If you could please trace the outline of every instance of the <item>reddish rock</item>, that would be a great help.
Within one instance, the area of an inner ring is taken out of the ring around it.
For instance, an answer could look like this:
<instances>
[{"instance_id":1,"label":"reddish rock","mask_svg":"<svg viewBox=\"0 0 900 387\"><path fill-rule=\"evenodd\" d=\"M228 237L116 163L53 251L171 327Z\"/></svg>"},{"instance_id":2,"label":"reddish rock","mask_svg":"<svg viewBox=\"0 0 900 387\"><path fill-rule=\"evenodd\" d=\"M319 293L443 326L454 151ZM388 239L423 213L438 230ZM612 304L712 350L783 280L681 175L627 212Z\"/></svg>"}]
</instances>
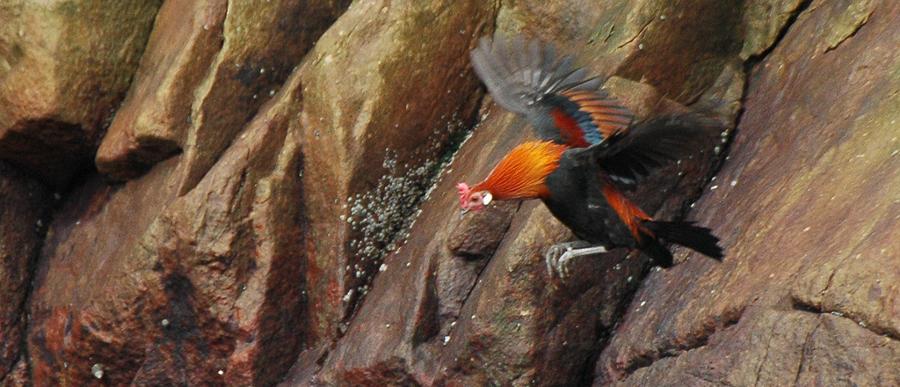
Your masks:
<instances>
[{"instance_id":1,"label":"reddish rock","mask_svg":"<svg viewBox=\"0 0 900 387\"><path fill-rule=\"evenodd\" d=\"M34 261L37 256L43 231L46 212L52 201L46 188L0 161L0 241L0 301L0 341L0 381L16 379L16 364L22 354L22 349L25 318L25 301L29 289Z\"/></svg>"},{"instance_id":2,"label":"reddish rock","mask_svg":"<svg viewBox=\"0 0 900 387\"><path fill-rule=\"evenodd\" d=\"M186 359L167 359L166 379L158 380L146 363L135 381L150 384L168 383L169 378L186 368L196 370L192 384L221 381L228 385L266 385L277 381L291 364L307 338L307 324L304 313L303 276L302 192L298 175L303 157L298 146L296 126L290 124L298 112L299 84L295 79L259 114L195 189L174 201L149 231L147 238L159 244L158 258L166 280L165 291L169 299L154 316L171 320L162 346L155 355L164 358L178 352L182 344ZM178 332L179 328L187 328L189 332Z\"/></svg>"},{"instance_id":3,"label":"reddish rock","mask_svg":"<svg viewBox=\"0 0 900 387\"><path fill-rule=\"evenodd\" d=\"M51 224L32 298L29 350L35 384L86 384L97 380L97 369L102 370L102 380L112 384L269 384L279 379L294 360L305 340L302 264L302 194L298 177L302 158L292 125L300 99L297 78L260 113L194 190L183 196L176 195L184 164L179 156L159 164L142 177L119 187L110 187L96 177L70 196Z\"/></svg>"},{"instance_id":4,"label":"reddish rock","mask_svg":"<svg viewBox=\"0 0 900 387\"><path fill-rule=\"evenodd\" d=\"M9 373L7 373L4 378L0 378L0 386L7 387L23 387L31 385L28 366L24 359L20 359L14 366Z\"/></svg>"},{"instance_id":5,"label":"reddish rock","mask_svg":"<svg viewBox=\"0 0 900 387\"><path fill-rule=\"evenodd\" d=\"M143 316L151 301L161 303L161 279L154 267L157 263L145 257L150 252L140 248L141 236L164 206L173 198L173 185L165 181L176 165L171 161L160 168L154 169L146 178L119 188L109 187L97 176L67 197L61 209L55 213L42 250L30 303L29 352L33 380L36 385L62 384L85 384L94 381L91 370L94 364L102 364L105 380L115 384L126 384L130 382L142 359L151 334L150 328L161 321Z\"/></svg>"},{"instance_id":6,"label":"reddish rock","mask_svg":"<svg viewBox=\"0 0 900 387\"><path fill-rule=\"evenodd\" d=\"M0 17L0 129L0 158L25 168L52 185L65 186L73 176L87 168L106 125L123 98L136 68L161 1L123 1L106 4L83 0L54 0L38 2L20 2L4 5Z\"/></svg>"},{"instance_id":7,"label":"reddish rock","mask_svg":"<svg viewBox=\"0 0 900 387\"><path fill-rule=\"evenodd\" d=\"M896 28L900 11L895 1L856 3L814 2L800 15L771 53L759 64L748 87L745 110L727 161L697 205L696 219L711 226L723 240L728 254L721 266L694 259L665 272L652 275L637 294L626 316L597 364L598 384L618 381L624 384L681 384L696 376L709 382L736 385L755 384L896 385L897 344L900 321L897 248L898 204L891 190L900 184L896 114L898 82L891 75L895 60L894 49L900 41ZM747 312L749 308L762 309L767 320L801 316L809 322L783 321L780 334L796 337L785 342L773 339L777 352L766 352L770 327L756 326L759 315ZM704 376L708 359L719 358L731 363L736 352L755 361L757 372L733 370L726 364L713 375ZM735 332L720 345L706 345L721 332Z\"/></svg>"}]
</instances>

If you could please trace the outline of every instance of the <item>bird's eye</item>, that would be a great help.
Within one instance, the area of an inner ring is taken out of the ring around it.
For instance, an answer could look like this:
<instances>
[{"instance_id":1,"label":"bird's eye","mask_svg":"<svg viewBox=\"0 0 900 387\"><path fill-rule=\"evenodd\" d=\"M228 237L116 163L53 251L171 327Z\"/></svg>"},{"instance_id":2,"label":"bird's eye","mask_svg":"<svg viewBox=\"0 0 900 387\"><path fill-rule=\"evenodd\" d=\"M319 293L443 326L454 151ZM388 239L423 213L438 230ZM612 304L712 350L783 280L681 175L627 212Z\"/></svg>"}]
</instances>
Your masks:
<instances>
[{"instance_id":1,"label":"bird's eye","mask_svg":"<svg viewBox=\"0 0 900 387\"><path fill-rule=\"evenodd\" d=\"M491 193L488 192L484 194L482 199L482 203L484 206L488 206L491 202L492 201L492 197Z\"/></svg>"},{"instance_id":2,"label":"bird's eye","mask_svg":"<svg viewBox=\"0 0 900 387\"><path fill-rule=\"evenodd\" d=\"M473 196L473 197L470 198L470 202L473 202L474 203L479 201L479 198Z\"/></svg>"}]
</instances>

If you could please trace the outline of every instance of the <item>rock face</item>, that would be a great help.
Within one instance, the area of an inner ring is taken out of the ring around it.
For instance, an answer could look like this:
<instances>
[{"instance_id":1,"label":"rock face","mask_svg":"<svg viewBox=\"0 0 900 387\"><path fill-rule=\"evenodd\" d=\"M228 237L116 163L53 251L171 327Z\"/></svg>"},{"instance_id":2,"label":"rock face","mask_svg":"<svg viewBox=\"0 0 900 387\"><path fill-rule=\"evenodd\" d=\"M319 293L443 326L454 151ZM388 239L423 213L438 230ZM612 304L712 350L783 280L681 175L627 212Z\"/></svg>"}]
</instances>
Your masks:
<instances>
[{"instance_id":1,"label":"rock face","mask_svg":"<svg viewBox=\"0 0 900 387\"><path fill-rule=\"evenodd\" d=\"M748 88L744 112L728 160L692 214L699 222L712 225L723 239L730 259L718 266L694 259L667 272L652 274L635 297L626 317L598 362L598 385L613 381L630 385L662 384L671 381L769 385L814 384L895 385L900 382L900 370L887 365L900 363L900 287L900 254L896 236L900 230L899 185L898 80L889 74L898 62L891 48L900 42L900 37L892 26L900 9L895 2L856 4L813 2L797 19L771 53L756 68Z\"/></svg>"},{"instance_id":2,"label":"rock face","mask_svg":"<svg viewBox=\"0 0 900 387\"><path fill-rule=\"evenodd\" d=\"M418 200L425 192L446 148L473 118L480 96L477 82L469 68L467 54L479 37L486 33L496 11L495 4L478 0L414 1L389 2L357 2L324 34L299 71L305 92L304 107L299 117L303 131L301 140L306 152L303 183L307 195L306 214L309 224L307 276L311 301L315 299L311 317L313 332L319 337L331 339L341 332L342 324L377 271L385 250L398 243L403 228L412 220Z\"/></svg>"},{"instance_id":3,"label":"rock face","mask_svg":"<svg viewBox=\"0 0 900 387\"><path fill-rule=\"evenodd\" d=\"M31 273L40 244L42 233L45 228L44 217L51 201L47 189L40 184L20 174L7 164L0 162L0 196L3 200L0 204L0 276L0 297L3 301L0 305L0 381L14 372L14 367L22 354L21 345L23 341L25 324L25 300L28 294Z\"/></svg>"},{"instance_id":4,"label":"rock face","mask_svg":"<svg viewBox=\"0 0 900 387\"><path fill-rule=\"evenodd\" d=\"M0 158L20 166L59 187L64 187L74 175L87 168L107 123L124 97L145 46L153 19L162 1L127 0L104 4L88 0L52 0L43 2L7 1L0 5L0 118Z\"/></svg>"},{"instance_id":5,"label":"rock face","mask_svg":"<svg viewBox=\"0 0 900 387\"><path fill-rule=\"evenodd\" d=\"M126 100L118 110L97 152L96 159L97 168L106 175L122 179L136 176L157 162L179 151L186 138L188 128L192 122L191 109L194 99L194 92L203 79L223 42L223 25L227 11L225 0L204 2L174 0L165 2L160 9L139 67Z\"/></svg>"},{"instance_id":6,"label":"rock face","mask_svg":"<svg viewBox=\"0 0 900 387\"><path fill-rule=\"evenodd\" d=\"M749 0L741 2L701 1L358 1L334 0L90 2L70 1L0 3L0 329L0 385L638 385L900 385L900 250L900 131L896 47L900 46L900 4L891 1ZM619 250L573 262L574 277L564 282L547 274L542 255L548 246L573 237L539 202L501 202L484 212L459 216L455 183L480 181L507 151L532 135L525 122L490 102L471 71L467 54L478 38L496 31L540 37L556 44L606 80L605 88L641 118L695 111L716 118L708 140L693 156L659 171L629 195L660 219L687 217L713 229L727 250L722 264L678 249L675 268L658 271L641 254Z\"/></svg>"}]
</instances>

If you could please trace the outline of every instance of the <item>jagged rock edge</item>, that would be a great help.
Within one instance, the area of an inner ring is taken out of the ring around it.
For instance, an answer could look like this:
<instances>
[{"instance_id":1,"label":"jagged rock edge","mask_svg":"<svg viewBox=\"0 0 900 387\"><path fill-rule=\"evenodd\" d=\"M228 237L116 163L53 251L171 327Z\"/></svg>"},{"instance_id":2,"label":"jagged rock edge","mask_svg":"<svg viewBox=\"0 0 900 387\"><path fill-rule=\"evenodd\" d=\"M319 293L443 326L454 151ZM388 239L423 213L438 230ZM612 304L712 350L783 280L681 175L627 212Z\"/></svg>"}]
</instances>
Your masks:
<instances>
[{"instance_id":1,"label":"jagged rock edge","mask_svg":"<svg viewBox=\"0 0 900 387\"><path fill-rule=\"evenodd\" d=\"M821 306L812 304L796 298L791 298L791 306L792 310L807 313L818 315L828 315L849 320L864 329L874 334L888 338L892 340L900 342L900 337L899 337L891 332L873 327L861 319L855 314L851 312L846 312L839 309L829 310L824 310Z\"/></svg>"}]
</instances>

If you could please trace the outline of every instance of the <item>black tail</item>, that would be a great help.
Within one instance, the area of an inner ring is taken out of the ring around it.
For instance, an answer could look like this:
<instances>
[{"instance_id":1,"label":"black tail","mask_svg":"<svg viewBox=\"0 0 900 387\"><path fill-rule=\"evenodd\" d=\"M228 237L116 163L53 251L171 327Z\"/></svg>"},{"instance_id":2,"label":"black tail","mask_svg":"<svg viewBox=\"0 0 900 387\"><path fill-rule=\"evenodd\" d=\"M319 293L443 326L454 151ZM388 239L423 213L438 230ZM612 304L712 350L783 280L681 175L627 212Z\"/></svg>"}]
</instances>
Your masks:
<instances>
[{"instance_id":1,"label":"black tail","mask_svg":"<svg viewBox=\"0 0 900 387\"><path fill-rule=\"evenodd\" d=\"M693 222L677 222L649 221L642 224L645 228L654 234L655 238L648 236L642 239L641 250L656 261L660 266L667 267L672 265L673 259L670 251L662 245L662 241L678 244L717 260L723 260L723 248L718 245L719 239L711 233L710 229L694 225Z\"/></svg>"}]
</instances>

